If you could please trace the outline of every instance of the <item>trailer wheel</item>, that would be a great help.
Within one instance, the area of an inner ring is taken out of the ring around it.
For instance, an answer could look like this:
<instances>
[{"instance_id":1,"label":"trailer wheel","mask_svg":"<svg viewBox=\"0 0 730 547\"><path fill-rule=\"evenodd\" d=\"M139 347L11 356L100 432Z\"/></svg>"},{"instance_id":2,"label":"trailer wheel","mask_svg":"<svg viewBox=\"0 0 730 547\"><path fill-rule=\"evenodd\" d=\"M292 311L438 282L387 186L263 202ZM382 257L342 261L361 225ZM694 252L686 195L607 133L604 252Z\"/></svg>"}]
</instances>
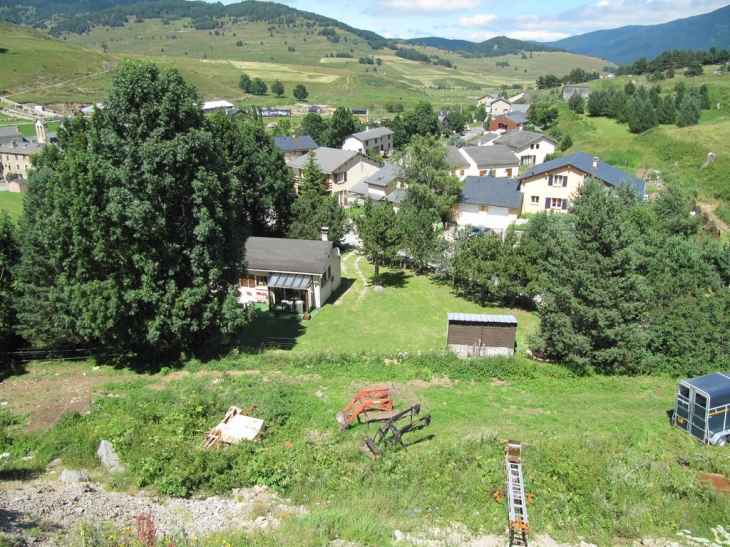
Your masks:
<instances>
[{"instance_id":1,"label":"trailer wheel","mask_svg":"<svg viewBox=\"0 0 730 547\"><path fill-rule=\"evenodd\" d=\"M724 437L720 437L716 442L715 445L719 447L725 447L727 443L727 437L723 436Z\"/></svg>"}]
</instances>

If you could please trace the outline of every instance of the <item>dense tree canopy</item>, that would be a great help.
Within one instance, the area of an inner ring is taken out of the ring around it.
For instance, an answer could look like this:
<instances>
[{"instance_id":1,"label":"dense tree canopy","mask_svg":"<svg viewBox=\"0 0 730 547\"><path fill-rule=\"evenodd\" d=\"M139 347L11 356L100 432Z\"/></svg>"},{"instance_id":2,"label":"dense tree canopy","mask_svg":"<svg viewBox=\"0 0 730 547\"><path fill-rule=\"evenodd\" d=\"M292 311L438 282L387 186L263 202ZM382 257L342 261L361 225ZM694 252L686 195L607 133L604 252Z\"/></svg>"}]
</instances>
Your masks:
<instances>
[{"instance_id":1,"label":"dense tree canopy","mask_svg":"<svg viewBox=\"0 0 730 547\"><path fill-rule=\"evenodd\" d=\"M78 116L64 126L58 137L62 151L50 147L41 155L30 180L20 227L22 257L17 272L22 292L18 307L21 335L39 345L96 344L124 351L172 354L199 349L223 335L233 333L245 322L232 289L241 274L246 228L242 194L200 110L201 98L173 67L160 71L152 62L126 62L116 71L102 110L97 110L90 121Z\"/></svg>"},{"instance_id":2,"label":"dense tree canopy","mask_svg":"<svg viewBox=\"0 0 730 547\"><path fill-rule=\"evenodd\" d=\"M13 349L20 340L14 331L16 324L16 317L15 306L17 290L13 282L13 271L20 259L20 251L15 236L15 227L6 211L0 209L0 346L5 352ZM3 360L0 354L0 368Z\"/></svg>"},{"instance_id":3,"label":"dense tree canopy","mask_svg":"<svg viewBox=\"0 0 730 547\"><path fill-rule=\"evenodd\" d=\"M293 90L293 95L297 100L301 101L305 101L309 95L307 90L305 86L301 84L297 84Z\"/></svg>"},{"instance_id":4,"label":"dense tree canopy","mask_svg":"<svg viewBox=\"0 0 730 547\"><path fill-rule=\"evenodd\" d=\"M358 217L355 222L358 235L362 242L362 252L371 259L375 266L374 279L375 286L380 284L380 265L386 261L394 258L398 250L398 236L396 222L396 214L392 205L387 200L383 200L376 204L368 197L364 206L363 214Z\"/></svg>"}]
</instances>

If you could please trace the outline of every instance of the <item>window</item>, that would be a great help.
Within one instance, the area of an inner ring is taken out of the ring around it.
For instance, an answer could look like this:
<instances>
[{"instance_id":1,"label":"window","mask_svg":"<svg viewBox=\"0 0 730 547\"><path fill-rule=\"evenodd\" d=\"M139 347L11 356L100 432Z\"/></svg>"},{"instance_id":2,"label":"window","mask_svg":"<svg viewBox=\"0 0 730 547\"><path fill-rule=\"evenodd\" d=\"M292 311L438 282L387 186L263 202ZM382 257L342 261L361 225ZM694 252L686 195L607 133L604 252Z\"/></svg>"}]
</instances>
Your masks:
<instances>
[{"instance_id":1,"label":"window","mask_svg":"<svg viewBox=\"0 0 730 547\"><path fill-rule=\"evenodd\" d=\"M554 175L550 174L548 178L548 186L559 186L566 187L567 185L568 179L566 175Z\"/></svg>"},{"instance_id":2,"label":"window","mask_svg":"<svg viewBox=\"0 0 730 547\"><path fill-rule=\"evenodd\" d=\"M539 143L533 143L535 144L531 144L530 147L532 149L539 149Z\"/></svg>"},{"instance_id":3,"label":"window","mask_svg":"<svg viewBox=\"0 0 730 547\"><path fill-rule=\"evenodd\" d=\"M521 159L521 165L534 165L535 161L535 156L522 156Z\"/></svg>"},{"instance_id":4,"label":"window","mask_svg":"<svg viewBox=\"0 0 730 547\"><path fill-rule=\"evenodd\" d=\"M566 210L568 207L568 200L561 198L553 198L547 197L545 203L545 209L561 209Z\"/></svg>"},{"instance_id":5,"label":"window","mask_svg":"<svg viewBox=\"0 0 730 547\"><path fill-rule=\"evenodd\" d=\"M531 204L539 204L540 199L539 196L531 196Z\"/></svg>"},{"instance_id":6,"label":"window","mask_svg":"<svg viewBox=\"0 0 730 547\"><path fill-rule=\"evenodd\" d=\"M255 281L257 286L267 286L268 278L268 276L255 276Z\"/></svg>"},{"instance_id":7,"label":"window","mask_svg":"<svg viewBox=\"0 0 730 547\"><path fill-rule=\"evenodd\" d=\"M485 176L486 172L485 170L480 170L479 175L480 176Z\"/></svg>"},{"instance_id":8,"label":"window","mask_svg":"<svg viewBox=\"0 0 730 547\"><path fill-rule=\"evenodd\" d=\"M339 173L335 174L335 181L339 184L343 184L341 183L347 182L347 172L343 172L345 173Z\"/></svg>"},{"instance_id":9,"label":"window","mask_svg":"<svg viewBox=\"0 0 730 547\"><path fill-rule=\"evenodd\" d=\"M463 169L461 170L460 171L460 176L463 176L465 172Z\"/></svg>"}]
</instances>

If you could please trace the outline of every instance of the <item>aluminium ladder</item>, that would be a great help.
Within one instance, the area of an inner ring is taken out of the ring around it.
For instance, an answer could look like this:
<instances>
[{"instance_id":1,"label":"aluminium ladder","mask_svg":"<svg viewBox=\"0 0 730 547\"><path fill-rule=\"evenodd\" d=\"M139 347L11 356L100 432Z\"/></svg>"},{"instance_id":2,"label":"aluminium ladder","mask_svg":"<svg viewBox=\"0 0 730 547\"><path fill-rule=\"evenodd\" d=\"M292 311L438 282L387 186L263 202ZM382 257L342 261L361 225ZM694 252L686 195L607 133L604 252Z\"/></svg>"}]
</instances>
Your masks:
<instances>
[{"instance_id":1,"label":"aluminium ladder","mask_svg":"<svg viewBox=\"0 0 730 547\"><path fill-rule=\"evenodd\" d=\"M528 499L524 491L524 484L521 463L521 456L522 444L518 441L508 440L507 444L505 462L505 466L507 474L507 493L509 512L509 528L510 546L527 546L527 534L529 534L529 524L527 510Z\"/></svg>"}]
</instances>

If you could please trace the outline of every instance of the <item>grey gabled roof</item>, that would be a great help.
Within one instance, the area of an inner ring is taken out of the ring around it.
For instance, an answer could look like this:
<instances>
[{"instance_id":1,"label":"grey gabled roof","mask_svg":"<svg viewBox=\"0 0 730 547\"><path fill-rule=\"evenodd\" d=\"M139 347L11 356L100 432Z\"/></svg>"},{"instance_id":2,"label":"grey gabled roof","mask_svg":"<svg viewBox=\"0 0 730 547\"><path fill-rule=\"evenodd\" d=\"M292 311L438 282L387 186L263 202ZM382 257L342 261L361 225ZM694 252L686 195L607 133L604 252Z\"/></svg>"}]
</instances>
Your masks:
<instances>
[{"instance_id":1,"label":"grey gabled roof","mask_svg":"<svg viewBox=\"0 0 730 547\"><path fill-rule=\"evenodd\" d=\"M526 114L529 110L531 106L531 104L527 103L524 104L520 103L512 103L511 108L511 112L521 112Z\"/></svg>"},{"instance_id":2,"label":"grey gabled roof","mask_svg":"<svg viewBox=\"0 0 730 547\"><path fill-rule=\"evenodd\" d=\"M322 273L326 264L333 245L331 241L257 237L248 237L245 246L245 261L247 269L274 272L283 272L313 274L318 275Z\"/></svg>"},{"instance_id":3,"label":"grey gabled roof","mask_svg":"<svg viewBox=\"0 0 730 547\"><path fill-rule=\"evenodd\" d=\"M470 165L468 161L460 152L458 147L454 146L450 146L446 159L447 163L457 168L462 167L469 167Z\"/></svg>"},{"instance_id":4,"label":"grey gabled roof","mask_svg":"<svg viewBox=\"0 0 730 547\"><path fill-rule=\"evenodd\" d=\"M520 190L520 182L515 179L508 178L486 177L468 176L465 180L463 189L459 197L459 202L468 204L487 205L511 208L519 208L522 202L523 196Z\"/></svg>"},{"instance_id":5,"label":"grey gabled roof","mask_svg":"<svg viewBox=\"0 0 730 547\"><path fill-rule=\"evenodd\" d=\"M495 139L492 143L506 146L513 150L522 150L528 146L541 140L541 139L545 139L555 144L557 143L548 136L541 133L523 130L513 130L505 133L501 136Z\"/></svg>"},{"instance_id":6,"label":"grey gabled roof","mask_svg":"<svg viewBox=\"0 0 730 547\"><path fill-rule=\"evenodd\" d=\"M12 143L7 143L0 146L0 153L6 153L24 155L29 155L42 152L46 145L32 142L22 141L24 142L15 142L14 147Z\"/></svg>"},{"instance_id":7,"label":"grey gabled roof","mask_svg":"<svg viewBox=\"0 0 730 547\"><path fill-rule=\"evenodd\" d=\"M527 114L522 112L517 111L513 111L498 117L494 118L495 121L502 119L508 119L517 124L527 124L528 120Z\"/></svg>"},{"instance_id":8,"label":"grey gabled roof","mask_svg":"<svg viewBox=\"0 0 730 547\"><path fill-rule=\"evenodd\" d=\"M0 137L16 137L20 140L22 140L22 135L16 126L9 126L5 127L0 127Z\"/></svg>"},{"instance_id":9,"label":"grey gabled roof","mask_svg":"<svg viewBox=\"0 0 730 547\"><path fill-rule=\"evenodd\" d=\"M398 178L400 168L396 163L388 162L379 170L364 181L370 186L385 187L394 180Z\"/></svg>"},{"instance_id":10,"label":"grey gabled roof","mask_svg":"<svg viewBox=\"0 0 730 547\"><path fill-rule=\"evenodd\" d=\"M384 197L377 194L371 194L369 195L372 200L377 203L383 200L394 204L398 204L402 203L406 200L407 196L407 191L404 189L396 189Z\"/></svg>"},{"instance_id":11,"label":"grey gabled roof","mask_svg":"<svg viewBox=\"0 0 730 547\"><path fill-rule=\"evenodd\" d=\"M521 181L533 176L560 169L568 166L572 166L589 175L609 185L618 187L624 184L628 184L634 189L635 193L638 197L643 198L645 193L645 181L631 175L607 163L598 160L596 168L593 165L593 157L586 153L581 151L549 161L533 167L521 177Z\"/></svg>"},{"instance_id":12,"label":"grey gabled roof","mask_svg":"<svg viewBox=\"0 0 730 547\"><path fill-rule=\"evenodd\" d=\"M508 325L517 325L518 322L514 315L481 314L453 313L447 313L449 323L450 322L455 321L459 322L480 323L498 323Z\"/></svg>"},{"instance_id":13,"label":"grey gabled roof","mask_svg":"<svg viewBox=\"0 0 730 547\"><path fill-rule=\"evenodd\" d=\"M324 173L329 174L333 173L340 167L355 156L362 155L357 152L325 147L320 147L313 150L316 157L316 162ZM287 162L287 165L294 168L303 169L308 159L308 154Z\"/></svg>"},{"instance_id":14,"label":"grey gabled roof","mask_svg":"<svg viewBox=\"0 0 730 547\"><path fill-rule=\"evenodd\" d=\"M395 134L392 130L387 127L377 127L372 129L365 131L352 134L350 136L362 141L370 140L371 139L385 136Z\"/></svg>"},{"instance_id":15,"label":"grey gabled roof","mask_svg":"<svg viewBox=\"0 0 730 547\"><path fill-rule=\"evenodd\" d=\"M303 135L299 136L292 136L274 137L274 145L283 152L303 150L309 150L318 148L317 144L311 136L307 135Z\"/></svg>"},{"instance_id":16,"label":"grey gabled roof","mask_svg":"<svg viewBox=\"0 0 730 547\"><path fill-rule=\"evenodd\" d=\"M519 166L519 159L511 149L505 146L496 144L489 146L468 146L461 149L464 152L475 162L478 167L502 167Z\"/></svg>"}]
</instances>

